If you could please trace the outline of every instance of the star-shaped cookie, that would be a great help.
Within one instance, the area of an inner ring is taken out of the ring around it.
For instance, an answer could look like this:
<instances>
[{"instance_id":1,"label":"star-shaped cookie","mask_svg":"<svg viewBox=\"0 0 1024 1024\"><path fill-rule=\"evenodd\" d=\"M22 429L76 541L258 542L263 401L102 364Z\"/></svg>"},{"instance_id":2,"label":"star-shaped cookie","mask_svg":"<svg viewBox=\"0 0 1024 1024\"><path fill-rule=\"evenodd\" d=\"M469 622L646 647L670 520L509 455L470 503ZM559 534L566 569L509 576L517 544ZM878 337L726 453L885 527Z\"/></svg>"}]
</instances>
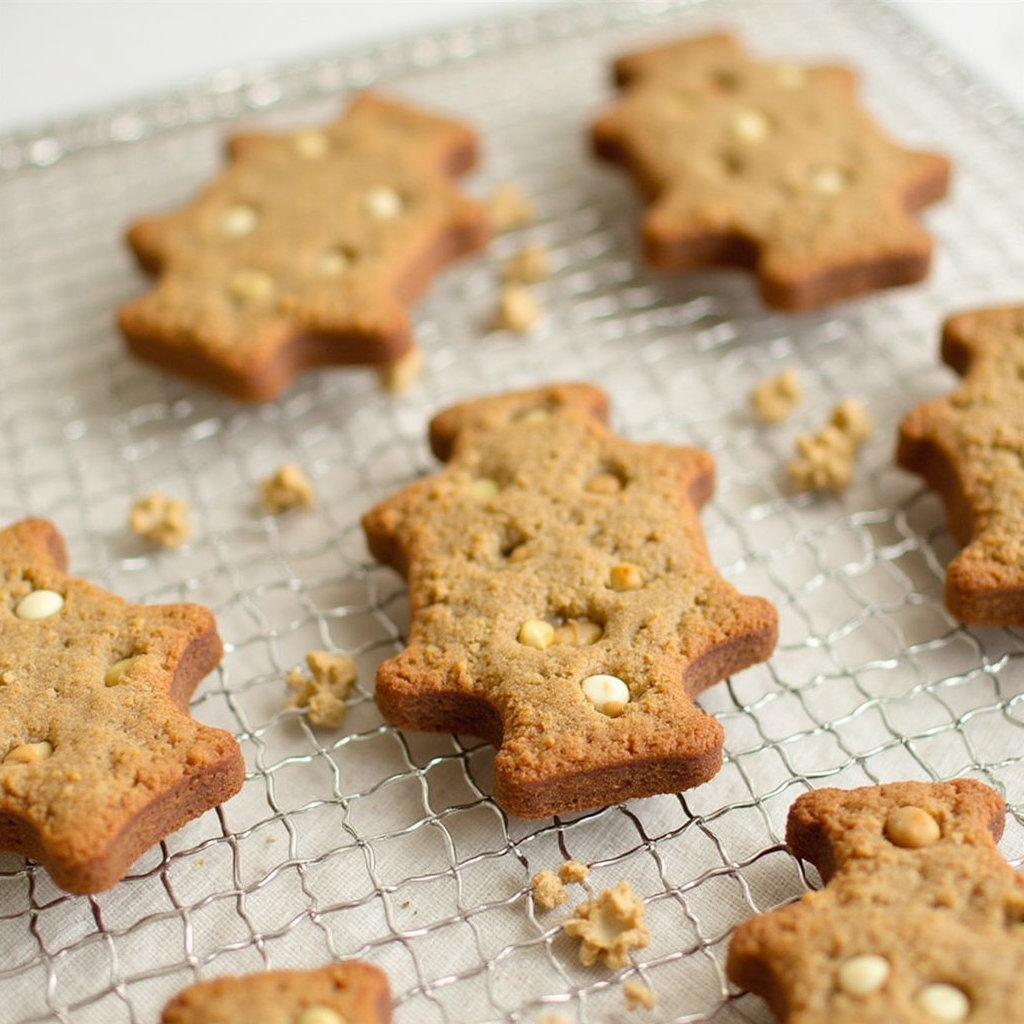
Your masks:
<instances>
[{"instance_id":1,"label":"star-shaped cookie","mask_svg":"<svg viewBox=\"0 0 1024 1024\"><path fill-rule=\"evenodd\" d=\"M161 1024L388 1024L391 1020L391 1001L387 978L381 970L358 960L329 965L315 970L279 970L244 976L225 976L198 983L181 992L166 1005L161 1016Z\"/></svg>"},{"instance_id":2,"label":"star-shaped cookie","mask_svg":"<svg viewBox=\"0 0 1024 1024\"><path fill-rule=\"evenodd\" d=\"M921 280L928 271L933 242L910 214L945 195L950 163L940 155L906 149L891 142L855 102L853 72L843 67L809 66L752 59L729 34L713 34L622 57L615 64L616 80L625 93L592 127L596 154L629 168L650 204L643 221L644 254L651 266L682 271L703 266L735 266L755 270L765 304L788 312L810 309L869 290Z\"/></svg>"},{"instance_id":3,"label":"star-shaped cookie","mask_svg":"<svg viewBox=\"0 0 1024 1024\"><path fill-rule=\"evenodd\" d=\"M188 700L199 681L219 663L222 648L211 613L192 604L141 606L127 602L84 581L65 575L66 557L61 537L49 522L29 518L0 531L0 850L28 855L42 864L59 886L73 893L93 893L113 886L142 852L188 821L231 796L242 786L244 767L238 744L229 733L199 724L188 715Z\"/></svg>"},{"instance_id":4,"label":"star-shaped cookie","mask_svg":"<svg viewBox=\"0 0 1024 1024\"><path fill-rule=\"evenodd\" d=\"M231 161L222 175L179 212L135 223L127 237L143 268L159 275L155 290L120 309L119 322L131 350L144 359L205 382L238 399L257 401L275 396L299 371L322 364L395 364L412 349L408 306L444 264L487 243L484 207L457 193L451 181L475 163L476 138L466 126L371 94L361 94L339 120L323 128L278 135L241 135L230 142Z\"/></svg>"},{"instance_id":5,"label":"star-shaped cookie","mask_svg":"<svg viewBox=\"0 0 1024 1024\"><path fill-rule=\"evenodd\" d=\"M978 310L947 319L942 336L942 358L964 378L952 395L918 405L901 423L897 456L899 464L922 475L945 501L950 530L965 547L947 568L945 597L949 610L963 622L986 625L1024 625L1024 306Z\"/></svg>"},{"instance_id":6,"label":"star-shaped cookie","mask_svg":"<svg viewBox=\"0 0 1024 1024\"><path fill-rule=\"evenodd\" d=\"M779 1021L789 1024L1003 1024L1024 1019L1024 875L1013 870L995 848L1006 821L1003 801L994 790L972 779L958 779L944 784L908 782L850 790L824 789L801 796L790 809L786 838L793 853L815 865L827 885L784 908L749 919L737 928L730 943L727 971L731 981L765 998Z\"/></svg>"},{"instance_id":7,"label":"star-shaped cookie","mask_svg":"<svg viewBox=\"0 0 1024 1024\"><path fill-rule=\"evenodd\" d=\"M377 670L376 701L387 720L401 727L478 734L497 746L493 797L510 814L537 817L695 786L712 777L721 765L722 728L692 703L694 695L732 673L768 657L776 641L776 609L764 599L742 596L713 569L696 516L713 487L713 460L700 449L628 442L606 429L606 395L594 387L578 384L552 386L471 401L436 415L429 431L434 453L449 464L442 472L407 487L369 512L362 520L372 554L408 577L411 620L408 647Z\"/></svg>"}]
</instances>

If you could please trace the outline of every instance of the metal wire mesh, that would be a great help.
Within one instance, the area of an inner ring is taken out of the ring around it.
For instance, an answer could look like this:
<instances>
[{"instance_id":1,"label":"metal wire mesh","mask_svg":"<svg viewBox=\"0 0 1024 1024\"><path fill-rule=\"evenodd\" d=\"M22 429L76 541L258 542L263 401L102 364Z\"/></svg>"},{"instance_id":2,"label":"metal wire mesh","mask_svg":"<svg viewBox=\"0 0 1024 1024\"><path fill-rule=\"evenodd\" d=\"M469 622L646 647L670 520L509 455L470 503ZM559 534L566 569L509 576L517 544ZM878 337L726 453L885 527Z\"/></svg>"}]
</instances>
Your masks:
<instances>
[{"instance_id":1,"label":"metal wire mesh","mask_svg":"<svg viewBox=\"0 0 1024 1024\"><path fill-rule=\"evenodd\" d=\"M152 849L111 893L71 898L20 857L0 856L0 995L9 1021L151 1022L171 993L200 977L364 956L390 973L398 1023L535 1021L549 1011L586 1023L623 1020L622 981L638 975L659 998L650 1021L767 1021L763 1006L728 989L722 966L730 928L748 915L797 896L808 882L780 842L787 805L806 787L973 774L999 787L1011 806L1003 850L1015 864L1024 860L1024 631L966 629L941 607L942 568L954 550L938 499L892 463L895 423L914 402L948 389L953 377L936 362L938 320L952 309L1021 297L1024 126L883 5L732 3L582 5L444 32L250 79L225 73L207 86L32 137L0 139L0 522L30 513L51 516L68 538L73 571L135 600L195 600L214 608L228 652L193 704L196 717L237 733L250 771L242 794ZM397 732L382 722L371 699L375 665L398 649L408 616L401 581L368 561L357 518L372 502L433 467L422 437L427 416L450 400L488 390L562 378L596 380L612 393L616 427L629 437L705 445L717 458L719 484L703 521L714 558L740 590L769 596L780 607L781 641L773 660L711 690L701 702L725 724L727 760L718 778L696 790L543 822L508 820L489 798L491 748L470 738ZM378 83L475 121L485 134L486 162L470 189L512 178L534 196L541 215L534 228L498 240L489 255L445 274L416 312L428 364L424 379L398 400L378 391L367 370L330 370L306 375L275 403L244 409L126 358L112 325L112 311L144 286L118 239L131 217L180 203L217 169L225 120L296 125L330 117L345 89ZM900 139L949 151L958 163L954 196L926 216L940 243L929 282L794 319L764 313L744 276L725 272L668 279L646 273L635 259L634 197L625 180L585 158L582 129L607 96L607 56L653 37L727 23L762 53L848 60L863 70L865 100ZM530 874L570 857L590 863L594 888L626 878L646 902L652 942L623 972L581 968L559 928L567 907L537 917L527 895ZM822 421L834 401L851 393L866 400L878 425L842 498L792 497L783 479L793 435ZM353 653L362 680L343 728L317 731L285 704L284 674L312 647ZM528 237L551 246L555 273L540 287L546 318L527 340L489 331L499 261ZM155 487L188 499L197 528L185 550L154 555L122 527L130 498ZM749 385L786 364L801 369L809 397L788 426L755 427L744 408ZM317 510L273 520L256 509L256 481L284 460L298 462L316 479Z\"/></svg>"}]
</instances>

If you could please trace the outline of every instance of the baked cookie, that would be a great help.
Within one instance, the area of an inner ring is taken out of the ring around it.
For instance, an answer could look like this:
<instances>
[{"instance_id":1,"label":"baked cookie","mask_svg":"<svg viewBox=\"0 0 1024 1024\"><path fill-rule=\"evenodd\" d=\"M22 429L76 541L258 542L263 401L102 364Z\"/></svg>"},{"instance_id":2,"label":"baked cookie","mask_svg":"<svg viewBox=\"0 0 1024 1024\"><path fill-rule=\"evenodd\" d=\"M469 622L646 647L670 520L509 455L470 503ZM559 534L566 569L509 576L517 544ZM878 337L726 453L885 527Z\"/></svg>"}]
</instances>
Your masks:
<instances>
[{"instance_id":1,"label":"baked cookie","mask_svg":"<svg viewBox=\"0 0 1024 1024\"><path fill-rule=\"evenodd\" d=\"M66 557L61 537L49 522L30 518L0 531L0 850L31 856L46 868L57 885L72 893L95 893L116 884L142 852L178 828L240 790L245 770L239 746L231 735L190 719L187 704L196 685L218 664L223 649L210 611L192 604L138 606L64 573Z\"/></svg>"},{"instance_id":2,"label":"baked cookie","mask_svg":"<svg viewBox=\"0 0 1024 1024\"><path fill-rule=\"evenodd\" d=\"M238 977L227 976L196 984L178 994L164 1007L160 1024L388 1024L391 1020L391 1000L386 976L378 969L363 962L345 962L310 971L282 970Z\"/></svg>"},{"instance_id":3,"label":"baked cookie","mask_svg":"<svg viewBox=\"0 0 1024 1024\"><path fill-rule=\"evenodd\" d=\"M765 998L779 1021L803 1024L932 1024L961 1021L973 1024L1007 1024L1024 1018L1024 876L1011 868L995 849L1006 819L1003 801L993 789L971 779L959 779L945 784L908 782L849 790L824 789L802 795L790 809L786 837L793 854L814 864L827 886L781 909L749 919L736 929L729 947L727 974L734 983Z\"/></svg>"},{"instance_id":4,"label":"baked cookie","mask_svg":"<svg viewBox=\"0 0 1024 1024\"><path fill-rule=\"evenodd\" d=\"M964 379L950 396L918 405L900 424L897 462L906 468L922 475L945 501L950 530L965 548L947 567L945 599L949 610L963 622L984 625L1024 625L1024 306L980 310L952 317L943 325L942 356Z\"/></svg>"},{"instance_id":5,"label":"baked cookie","mask_svg":"<svg viewBox=\"0 0 1024 1024\"><path fill-rule=\"evenodd\" d=\"M274 397L301 370L323 364L396 364L410 351L412 340L407 306L444 264L487 243L484 207L456 193L451 181L475 163L476 137L466 126L374 95L361 94L339 120L323 128L278 135L245 135L230 141L231 161L223 174L180 211L134 224L127 239L144 269L159 275L155 290L120 309L119 322L131 350L140 357L213 386L236 399L255 401Z\"/></svg>"},{"instance_id":6,"label":"baked cookie","mask_svg":"<svg viewBox=\"0 0 1024 1024\"><path fill-rule=\"evenodd\" d=\"M524 817L538 817L696 786L713 776L721 764L722 727L692 703L695 696L713 683L768 656L776 643L776 609L764 599L742 596L713 569L696 516L713 487L713 461L704 450L628 442L606 429L607 396L589 384L556 385L467 402L441 412L430 424L431 448L448 465L441 473L407 487L366 514L363 523L372 555L408 577L411 618L408 648L378 668L375 698L385 718L401 727L478 734L499 747L494 766L494 798L506 811Z\"/></svg>"},{"instance_id":7,"label":"baked cookie","mask_svg":"<svg viewBox=\"0 0 1024 1024\"><path fill-rule=\"evenodd\" d=\"M806 310L873 289L919 281L928 273L933 242L910 214L946 194L950 163L941 155L909 150L891 142L856 103L853 71L842 67L812 67L753 59L727 34L712 34L621 57L614 65L615 77L625 94L593 125L592 138L596 154L629 169L650 204L643 221L644 254L653 267L679 271L705 266L735 266L755 270L765 304L786 311Z\"/></svg>"}]
</instances>

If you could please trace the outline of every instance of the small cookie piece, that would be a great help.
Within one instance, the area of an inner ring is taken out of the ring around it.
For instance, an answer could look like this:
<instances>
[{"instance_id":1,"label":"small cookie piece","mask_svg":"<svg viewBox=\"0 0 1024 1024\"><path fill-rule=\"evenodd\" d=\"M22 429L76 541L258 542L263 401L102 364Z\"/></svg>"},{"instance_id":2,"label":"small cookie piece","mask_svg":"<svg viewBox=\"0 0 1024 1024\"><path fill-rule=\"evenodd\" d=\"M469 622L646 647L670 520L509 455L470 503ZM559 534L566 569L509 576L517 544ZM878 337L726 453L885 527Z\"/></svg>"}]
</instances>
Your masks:
<instances>
[{"instance_id":1,"label":"small cookie piece","mask_svg":"<svg viewBox=\"0 0 1024 1024\"><path fill-rule=\"evenodd\" d=\"M823 789L800 796L788 812L787 841L793 853L815 865L827 885L789 905L743 922L732 935L726 970L731 981L765 998L779 1021L806 1024L928 1024L953 1021L993 1024L1024 1020L1024 876L1013 870L995 848L1006 821L1003 801L993 789L969 778L945 783L906 782L851 790Z\"/></svg>"},{"instance_id":2,"label":"small cookie piece","mask_svg":"<svg viewBox=\"0 0 1024 1024\"><path fill-rule=\"evenodd\" d=\"M495 186L488 200L487 210L491 226L494 231L501 233L527 226L532 223L534 216L533 206L530 200L519 186L513 182L504 182Z\"/></svg>"},{"instance_id":3,"label":"small cookie piece","mask_svg":"<svg viewBox=\"0 0 1024 1024\"><path fill-rule=\"evenodd\" d=\"M790 367L783 370L776 376L764 379L754 386L750 393L750 401L755 417L762 423L777 423L786 419L800 400L802 393L800 377L796 370Z\"/></svg>"},{"instance_id":4,"label":"small cookie piece","mask_svg":"<svg viewBox=\"0 0 1024 1024\"><path fill-rule=\"evenodd\" d=\"M577 883L583 883L589 874L589 868L584 864L574 860L564 862L560 867L558 874L561 881L566 884Z\"/></svg>"},{"instance_id":5,"label":"small cookie piece","mask_svg":"<svg viewBox=\"0 0 1024 1024\"><path fill-rule=\"evenodd\" d=\"M596 899L584 902L577 907L575 915L563 924L563 930L569 937L580 939L579 960L585 966L591 966L600 959L609 969L619 969L627 964L629 950L646 947L649 942L649 930L644 922L644 905L642 900L633 893L628 882L622 880L612 889L605 888Z\"/></svg>"},{"instance_id":6,"label":"small cookie piece","mask_svg":"<svg viewBox=\"0 0 1024 1024\"><path fill-rule=\"evenodd\" d=\"M644 254L651 265L667 270L687 270L704 266L733 266L755 270L765 304L788 312L811 309L873 289L919 281L928 273L933 243L911 214L946 194L950 162L938 154L908 150L891 142L855 102L853 72L843 67L803 67L751 58L729 34L712 34L621 57L615 64L615 78L624 91L618 102L593 125L593 143L597 155L628 168L650 204L643 221Z\"/></svg>"},{"instance_id":7,"label":"small cookie piece","mask_svg":"<svg viewBox=\"0 0 1024 1024\"><path fill-rule=\"evenodd\" d=\"M524 285L516 282L510 282L503 285L500 291L495 323L496 328L518 333L528 333L541 317L541 308L532 291Z\"/></svg>"},{"instance_id":8,"label":"small cookie piece","mask_svg":"<svg viewBox=\"0 0 1024 1024\"><path fill-rule=\"evenodd\" d=\"M920 474L945 502L949 530L965 547L947 566L945 600L949 611L964 623L999 626L1024 625L1024 306L976 310L947 319L942 334L942 359L964 378L951 395L920 404L901 421L896 459L902 467Z\"/></svg>"},{"instance_id":9,"label":"small cookie piece","mask_svg":"<svg viewBox=\"0 0 1024 1024\"><path fill-rule=\"evenodd\" d=\"M502 266L502 273L504 280L526 283L534 283L545 279L548 274L549 251L546 246L538 244L532 244L524 247L508 259Z\"/></svg>"},{"instance_id":10,"label":"small cookie piece","mask_svg":"<svg viewBox=\"0 0 1024 1024\"><path fill-rule=\"evenodd\" d=\"M796 491L842 491L852 482L855 456L858 449L872 433L873 427L871 417L864 405L856 398L847 398L834 407L829 422L816 434L801 434L796 440L797 457L789 463L788 470L791 483Z\"/></svg>"},{"instance_id":11,"label":"small cookie piece","mask_svg":"<svg viewBox=\"0 0 1024 1024\"><path fill-rule=\"evenodd\" d=\"M389 1024L392 1018L390 993L387 978L381 970L364 962L352 961L334 964L315 970L278 970L243 976L226 976L195 984L171 999L163 1009L159 1024Z\"/></svg>"},{"instance_id":12,"label":"small cookie piece","mask_svg":"<svg viewBox=\"0 0 1024 1024\"><path fill-rule=\"evenodd\" d=\"M230 144L231 161L221 176L181 211L135 223L127 238L143 268L160 276L153 292L121 308L118 322L131 350L140 357L210 385L239 400L258 401L274 397L302 370L324 364L395 364L413 346L407 305L421 293L433 275L447 263L487 243L485 208L455 192L452 181L476 162L476 137L466 126L372 94L361 94L338 121L314 131L236 137Z\"/></svg>"},{"instance_id":13,"label":"small cookie piece","mask_svg":"<svg viewBox=\"0 0 1024 1024\"><path fill-rule=\"evenodd\" d=\"M558 906L568 898L568 894L559 876L549 869L544 869L533 876L531 882L534 905L540 912L546 912Z\"/></svg>"},{"instance_id":14,"label":"small cookie piece","mask_svg":"<svg viewBox=\"0 0 1024 1024\"><path fill-rule=\"evenodd\" d=\"M306 708L308 719L312 725L335 728L341 724L347 712L345 701L357 680L357 669L355 661L351 657L325 651L310 651L305 655L310 675L297 669L289 672L287 679L289 687L296 691L289 699L288 707Z\"/></svg>"},{"instance_id":15,"label":"small cookie piece","mask_svg":"<svg viewBox=\"0 0 1024 1024\"><path fill-rule=\"evenodd\" d=\"M178 546L190 537L191 530L188 506L183 500L168 497L159 492L152 492L134 501L128 512L128 525L132 532L151 543L170 548Z\"/></svg>"},{"instance_id":16,"label":"small cookie piece","mask_svg":"<svg viewBox=\"0 0 1024 1024\"><path fill-rule=\"evenodd\" d=\"M67 559L61 537L49 522L29 518L0 532L0 849L39 860L60 888L80 894L104 891L121 879L141 853L189 821L232 796L243 785L244 765L238 744L229 733L195 722L188 714L188 701L197 684L219 663L222 647L211 612L194 604L138 606L64 573Z\"/></svg>"},{"instance_id":17,"label":"small cookie piece","mask_svg":"<svg viewBox=\"0 0 1024 1024\"><path fill-rule=\"evenodd\" d=\"M625 998L627 1009L631 1010L640 1009L653 1010L656 1004L654 993L643 983L635 979L631 979L623 984L623 994Z\"/></svg>"},{"instance_id":18,"label":"small cookie piece","mask_svg":"<svg viewBox=\"0 0 1024 1024\"><path fill-rule=\"evenodd\" d=\"M617 437L605 427L607 396L593 386L556 385L467 402L436 415L429 430L434 453L449 464L437 475L412 484L366 513L362 521L373 556L410 578L410 646L377 669L376 701L386 720L400 727L474 733L499 746L494 767L494 799L509 813L532 818L695 786L713 776L720 766L722 731L717 721L694 706L693 697L715 682L768 656L775 643L777 616L764 599L742 596L713 569L703 541L696 511L712 493L713 460L700 449L633 443ZM621 562L637 567L641 585L620 589L609 585L611 568Z\"/></svg>"},{"instance_id":19,"label":"small cookie piece","mask_svg":"<svg viewBox=\"0 0 1024 1024\"><path fill-rule=\"evenodd\" d=\"M313 506L315 494L312 484L300 468L292 464L283 464L270 476L261 481L260 486L261 501L264 509L268 514L277 515L299 508L307 508Z\"/></svg>"}]
</instances>

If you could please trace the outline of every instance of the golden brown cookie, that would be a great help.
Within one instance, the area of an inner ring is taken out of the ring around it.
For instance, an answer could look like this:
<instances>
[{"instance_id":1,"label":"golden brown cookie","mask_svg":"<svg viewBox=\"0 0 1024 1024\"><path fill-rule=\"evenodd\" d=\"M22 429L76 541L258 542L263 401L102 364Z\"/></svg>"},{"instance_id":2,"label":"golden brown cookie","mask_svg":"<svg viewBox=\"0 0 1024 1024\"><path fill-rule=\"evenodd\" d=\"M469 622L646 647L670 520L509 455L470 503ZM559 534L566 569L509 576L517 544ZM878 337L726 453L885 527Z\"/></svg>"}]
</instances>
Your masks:
<instances>
[{"instance_id":1,"label":"golden brown cookie","mask_svg":"<svg viewBox=\"0 0 1024 1024\"><path fill-rule=\"evenodd\" d=\"M339 120L322 128L279 135L241 135L230 142L231 161L223 174L180 211L135 223L127 238L144 269L159 275L155 290L120 309L119 323L132 351L143 358L213 386L235 398L257 401L275 396L303 369L324 364L395 364L411 350L412 340L407 308L443 265L486 244L485 209L456 192L451 181L475 163L476 137L466 126L375 95L361 94Z\"/></svg>"},{"instance_id":2,"label":"golden brown cookie","mask_svg":"<svg viewBox=\"0 0 1024 1024\"><path fill-rule=\"evenodd\" d=\"M222 648L211 613L196 604L138 606L64 573L66 557L61 537L49 522L28 518L0 532L0 849L29 856L43 864L58 886L75 893L94 893L116 884L141 853L173 831L239 791L245 770L238 744L231 735L190 719L187 702L198 683L219 663Z\"/></svg>"},{"instance_id":3,"label":"golden brown cookie","mask_svg":"<svg viewBox=\"0 0 1024 1024\"><path fill-rule=\"evenodd\" d=\"M958 779L948 783L907 782L850 790L824 789L802 795L790 809L786 836L793 854L814 864L827 885L790 905L741 923L730 942L727 971L731 981L765 998L779 1021L804 1024L934 1024L963 1021L973 1024L1003 1024L1024 1019L1024 876L1012 869L995 849L1006 819L1003 801L994 790L972 779Z\"/></svg>"},{"instance_id":4,"label":"golden brown cookie","mask_svg":"<svg viewBox=\"0 0 1024 1024\"><path fill-rule=\"evenodd\" d=\"M947 567L945 598L949 610L963 622L984 625L1024 625L1024 306L978 310L953 317L945 322L942 339L942 358L965 378L951 395L919 405L901 422L897 458L900 465L922 475L945 501L950 530L965 548Z\"/></svg>"},{"instance_id":5,"label":"golden brown cookie","mask_svg":"<svg viewBox=\"0 0 1024 1024\"><path fill-rule=\"evenodd\" d=\"M178 994L164 1007L160 1024L388 1024L391 1020L391 1000L387 979L382 971L366 963L354 961L335 964L315 970L280 970L239 977L227 976L196 984Z\"/></svg>"},{"instance_id":6,"label":"golden brown cookie","mask_svg":"<svg viewBox=\"0 0 1024 1024\"><path fill-rule=\"evenodd\" d=\"M615 64L615 78L625 93L592 127L596 154L629 169L650 204L643 221L644 254L652 266L682 271L703 266L735 266L755 270L766 305L788 311L810 309L869 290L917 281L927 275L933 243L910 214L945 195L950 165L943 155L908 150L891 142L855 102L853 72L843 67L812 67L752 59L729 34L712 34L621 57Z\"/></svg>"},{"instance_id":7,"label":"golden brown cookie","mask_svg":"<svg viewBox=\"0 0 1024 1024\"><path fill-rule=\"evenodd\" d=\"M429 425L433 452L449 465L436 476L414 483L370 511L362 520L372 555L408 577L411 613L408 648L378 668L376 700L386 719L402 727L479 734L499 747L495 762L494 797L508 812L531 818L691 787L713 777L721 762L722 726L692 703L695 696L716 681L769 656L776 638L776 610L764 599L742 596L713 569L696 515L713 488L713 462L704 450L628 442L606 429L606 395L592 386L556 385L468 402L442 411Z\"/></svg>"}]
</instances>

